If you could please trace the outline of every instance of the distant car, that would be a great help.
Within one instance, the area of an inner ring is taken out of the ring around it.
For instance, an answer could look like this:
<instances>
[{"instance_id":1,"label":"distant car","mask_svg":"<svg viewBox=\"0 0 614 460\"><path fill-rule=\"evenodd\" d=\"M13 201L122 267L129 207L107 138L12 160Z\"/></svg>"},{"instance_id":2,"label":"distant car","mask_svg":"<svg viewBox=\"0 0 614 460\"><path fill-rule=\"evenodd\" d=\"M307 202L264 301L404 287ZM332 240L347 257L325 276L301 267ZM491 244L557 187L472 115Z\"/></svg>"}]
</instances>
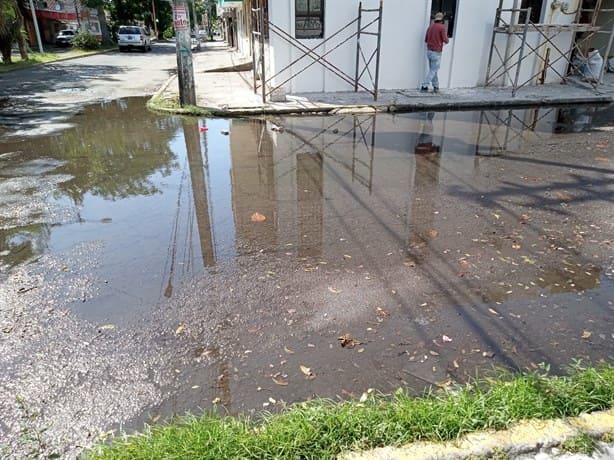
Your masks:
<instances>
[{"instance_id":1,"label":"distant car","mask_svg":"<svg viewBox=\"0 0 614 460\"><path fill-rule=\"evenodd\" d=\"M200 41L198 37L193 32L191 35L191 50L200 50Z\"/></svg>"},{"instance_id":2,"label":"distant car","mask_svg":"<svg viewBox=\"0 0 614 460\"><path fill-rule=\"evenodd\" d=\"M139 49L144 52L151 50L151 36L148 30L143 27L137 26L120 26L118 33L118 41L119 51L126 51L133 48Z\"/></svg>"},{"instance_id":3,"label":"distant car","mask_svg":"<svg viewBox=\"0 0 614 460\"><path fill-rule=\"evenodd\" d=\"M75 31L71 30L62 30L56 35L55 42L56 46L61 47L67 47L71 46L72 42L73 39L75 35Z\"/></svg>"}]
</instances>

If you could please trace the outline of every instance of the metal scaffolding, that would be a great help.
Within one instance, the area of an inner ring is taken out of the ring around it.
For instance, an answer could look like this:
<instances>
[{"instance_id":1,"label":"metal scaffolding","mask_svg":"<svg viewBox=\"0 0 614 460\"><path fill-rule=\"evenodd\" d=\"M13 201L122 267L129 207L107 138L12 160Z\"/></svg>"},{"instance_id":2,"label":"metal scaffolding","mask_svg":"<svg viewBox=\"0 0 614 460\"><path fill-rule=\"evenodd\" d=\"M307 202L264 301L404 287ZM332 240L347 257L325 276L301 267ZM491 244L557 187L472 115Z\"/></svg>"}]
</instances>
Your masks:
<instances>
[{"instance_id":1,"label":"metal scaffolding","mask_svg":"<svg viewBox=\"0 0 614 460\"><path fill-rule=\"evenodd\" d=\"M363 7L360 1L357 17L313 47L309 47L303 42L270 21L265 16L263 8L252 8L252 28L253 86L255 95L261 90L263 104L275 92L309 68L317 63L350 85L356 93L360 89L369 93L377 100L380 68L380 56L383 10L383 0L379 0L379 8L368 9ZM266 76L265 49L266 31L275 35L301 53L298 57L271 76ZM356 36L356 62L354 75L350 75L332 62L327 56L354 38ZM374 51L365 53L365 49L361 43L362 35L376 36L376 45ZM353 25L357 25L357 30L339 42L324 52L325 46L332 44L333 39L340 36ZM365 73L369 78L369 85L362 82ZM302 67L296 72L293 67L300 63ZM290 72L290 76L286 78L280 76L285 72ZM303 60L308 57L312 60L305 64ZM279 77L284 78L281 83L275 82ZM375 71L370 68L374 60Z\"/></svg>"},{"instance_id":2,"label":"metal scaffolding","mask_svg":"<svg viewBox=\"0 0 614 460\"><path fill-rule=\"evenodd\" d=\"M532 8L503 8L504 0L500 0L496 13L491 42L485 86L506 85L511 82L513 97L519 89L530 84L544 84L548 72L554 72L565 83L571 74L582 74L582 70L577 62L587 59L592 39L599 33L609 33L609 38L604 58L604 64L598 78L585 80L595 89L601 81L614 36L614 27L609 30L603 30L597 23L604 0L592 0L593 7L585 8L588 0L581 0L578 9L574 12L562 11L566 14L575 16L575 21L570 24L542 24L531 21ZM540 69L521 81L521 68L523 63L532 57L537 57ZM569 49L562 49L555 39L562 33L572 33ZM537 36L538 44L532 44L528 35ZM501 50L500 36L508 37L504 41L505 50ZM557 63L565 62L566 71L561 71Z\"/></svg>"}]
</instances>

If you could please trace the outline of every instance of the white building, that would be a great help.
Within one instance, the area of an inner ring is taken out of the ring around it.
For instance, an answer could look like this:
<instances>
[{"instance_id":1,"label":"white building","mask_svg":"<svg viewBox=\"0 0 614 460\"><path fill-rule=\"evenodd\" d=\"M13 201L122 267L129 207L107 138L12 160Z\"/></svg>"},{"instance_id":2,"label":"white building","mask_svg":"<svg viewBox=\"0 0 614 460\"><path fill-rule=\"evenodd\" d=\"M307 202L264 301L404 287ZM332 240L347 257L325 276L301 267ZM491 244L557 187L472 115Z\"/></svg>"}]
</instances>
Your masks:
<instances>
[{"instance_id":1,"label":"white building","mask_svg":"<svg viewBox=\"0 0 614 460\"><path fill-rule=\"evenodd\" d=\"M483 86L486 81L489 58L493 54L490 76L497 76L497 69L505 69L501 57L508 53L512 65L506 77L497 78L489 83L510 85L515 75L522 35L495 34L495 43L500 53L490 51L499 0L382 0L383 9L380 47L379 90L417 89L426 72L427 66L424 36L432 16L438 11L444 12L450 43L445 46L439 76L441 88L457 88ZM266 80L269 87L283 86L286 93L351 91L354 85L336 75L331 65L343 72L353 79L356 73L357 41L356 33L359 7L370 10L362 13L362 25L373 24L362 31L377 33L380 0L260 0L243 0L243 2L231 2L242 19L240 27L244 34L235 45L244 54L251 53L251 7L263 5L268 19L268 39L266 45ZM599 20L609 34L612 24L612 16L603 5L614 8L614 0L503 0L504 8L532 8L531 22L542 25L542 32L529 27L518 81L535 84L540 77L546 82L558 82L567 72L569 52L577 32L569 24L591 21L597 4L604 9ZM362 34L360 44L367 62L377 47L377 36ZM376 55L359 82L372 89L375 75ZM609 40L603 38L599 40L601 55L605 54ZM505 24L512 21L512 12L503 12L502 17ZM593 8L593 12L582 18L582 8ZM512 22L525 24L519 13ZM322 65L321 56L329 65ZM551 63L545 67L544 59ZM530 48L539 50L533 54Z\"/></svg>"}]
</instances>

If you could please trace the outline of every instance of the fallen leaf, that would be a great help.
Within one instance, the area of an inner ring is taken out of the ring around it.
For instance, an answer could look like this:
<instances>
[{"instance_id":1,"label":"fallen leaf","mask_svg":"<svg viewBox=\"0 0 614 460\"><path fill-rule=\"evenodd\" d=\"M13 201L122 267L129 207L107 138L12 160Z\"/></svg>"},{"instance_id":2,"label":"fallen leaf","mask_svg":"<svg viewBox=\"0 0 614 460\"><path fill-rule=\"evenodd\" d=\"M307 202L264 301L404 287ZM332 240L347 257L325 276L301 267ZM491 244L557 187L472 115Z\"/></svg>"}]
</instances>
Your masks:
<instances>
[{"instance_id":1,"label":"fallen leaf","mask_svg":"<svg viewBox=\"0 0 614 460\"><path fill-rule=\"evenodd\" d=\"M349 259L353 258L352 257L351 255L345 254L344 253L343 257Z\"/></svg>"},{"instance_id":2,"label":"fallen leaf","mask_svg":"<svg viewBox=\"0 0 614 460\"><path fill-rule=\"evenodd\" d=\"M288 354L294 354L294 351L284 346L284 351Z\"/></svg>"},{"instance_id":3,"label":"fallen leaf","mask_svg":"<svg viewBox=\"0 0 614 460\"><path fill-rule=\"evenodd\" d=\"M517 243L513 243L512 246L512 248L517 250L521 249L521 245Z\"/></svg>"},{"instance_id":4,"label":"fallen leaf","mask_svg":"<svg viewBox=\"0 0 614 460\"><path fill-rule=\"evenodd\" d=\"M311 371L311 369L303 365L300 365L300 369L302 373L307 377L305 378L311 379L315 378L315 374Z\"/></svg>"},{"instance_id":5,"label":"fallen leaf","mask_svg":"<svg viewBox=\"0 0 614 460\"><path fill-rule=\"evenodd\" d=\"M438 356L441 355L437 352L433 350L430 350L429 353L433 356Z\"/></svg>"},{"instance_id":6,"label":"fallen leaf","mask_svg":"<svg viewBox=\"0 0 614 460\"><path fill-rule=\"evenodd\" d=\"M100 327L101 330L111 330L115 329L115 325L111 324L107 324Z\"/></svg>"},{"instance_id":7,"label":"fallen leaf","mask_svg":"<svg viewBox=\"0 0 614 460\"><path fill-rule=\"evenodd\" d=\"M341 291L338 290L330 286L329 285L328 290L332 293L337 294L341 292Z\"/></svg>"},{"instance_id":8,"label":"fallen leaf","mask_svg":"<svg viewBox=\"0 0 614 460\"><path fill-rule=\"evenodd\" d=\"M453 362L453 366L458 369L460 367L457 361L455 359Z\"/></svg>"},{"instance_id":9,"label":"fallen leaf","mask_svg":"<svg viewBox=\"0 0 614 460\"><path fill-rule=\"evenodd\" d=\"M492 308L488 308L488 310L491 314L498 315L500 314L495 310Z\"/></svg>"},{"instance_id":10,"label":"fallen leaf","mask_svg":"<svg viewBox=\"0 0 614 460\"><path fill-rule=\"evenodd\" d=\"M587 339L591 337L592 336L592 332L585 330L584 329L582 336L583 339Z\"/></svg>"},{"instance_id":11,"label":"fallen leaf","mask_svg":"<svg viewBox=\"0 0 614 460\"><path fill-rule=\"evenodd\" d=\"M182 333L183 332L184 332L186 326L184 325L186 324L182 324L176 329L175 334L177 335Z\"/></svg>"},{"instance_id":12,"label":"fallen leaf","mask_svg":"<svg viewBox=\"0 0 614 460\"><path fill-rule=\"evenodd\" d=\"M366 392L362 394L359 401L362 403L366 402L368 398L368 393Z\"/></svg>"},{"instance_id":13,"label":"fallen leaf","mask_svg":"<svg viewBox=\"0 0 614 460\"><path fill-rule=\"evenodd\" d=\"M597 161L603 162L607 162L609 161L608 158L599 156L594 159Z\"/></svg>"},{"instance_id":14,"label":"fallen leaf","mask_svg":"<svg viewBox=\"0 0 614 460\"><path fill-rule=\"evenodd\" d=\"M282 386L286 386L288 385L288 381L280 378L272 377L272 381L273 380L275 384Z\"/></svg>"},{"instance_id":15,"label":"fallen leaf","mask_svg":"<svg viewBox=\"0 0 614 460\"><path fill-rule=\"evenodd\" d=\"M493 358L495 354L494 352L486 351L482 353L482 356L485 357L489 358Z\"/></svg>"},{"instance_id":16,"label":"fallen leaf","mask_svg":"<svg viewBox=\"0 0 614 460\"><path fill-rule=\"evenodd\" d=\"M445 342L452 342L452 339L446 335L443 335L442 339L444 343Z\"/></svg>"},{"instance_id":17,"label":"fallen leaf","mask_svg":"<svg viewBox=\"0 0 614 460\"><path fill-rule=\"evenodd\" d=\"M251 215L251 221L254 222L262 222L266 220L266 216L263 215L257 212Z\"/></svg>"},{"instance_id":18,"label":"fallen leaf","mask_svg":"<svg viewBox=\"0 0 614 460\"><path fill-rule=\"evenodd\" d=\"M212 400L212 404L217 404L221 402L221 399L218 397L217 397Z\"/></svg>"},{"instance_id":19,"label":"fallen leaf","mask_svg":"<svg viewBox=\"0 0 614 460\"><path fill-rule=\"evenodd\" d=\"M379 317L387 317L391 315L386 311L380 307L376 307L376 315Z\"/></svg>"},{"instance_id":20,"label":"fallen leaf","mask_svg":"<svg viewBox=\"0 0 614 460\"><path fill-rule=\"evenodd\" d=\"M275 404L276 404L276 400L274 398L270 397L268 399L270 403Z\"/></svg>"},{"instance_id":21,"label":"fallen leaf","mask_svg":"<svg viewBox=\"0 0 614 460\"><path fill-rule=\"evenodd\" d=\"M429 231L429 236L433 238L437 237L438 235L438 231L433 229Z\"/></svg>"},{"instance_id":22,"label":"fallen leaf","mask_svg":"<svg viewBox=\"0 0 614 460\"><path fill-rule=\"evenodd\" d=\"M556 194L555 195L561 200L565 202L567 202L571 201L571 198L567 193L563 192L556 192Z\"/></svg>"},{"instance_id":23,"label":"fallen leaf","mask_svg":"<svg viewBox=\"0 0 614 460\"><path fill-rule=\"evenodd\" d=\"M341 347L350 349L356 347L354 346L359 345L362 343L361 342L352 338L350 334L345 334L337 338L340 343Z\"/></svg>"}]
</instances>

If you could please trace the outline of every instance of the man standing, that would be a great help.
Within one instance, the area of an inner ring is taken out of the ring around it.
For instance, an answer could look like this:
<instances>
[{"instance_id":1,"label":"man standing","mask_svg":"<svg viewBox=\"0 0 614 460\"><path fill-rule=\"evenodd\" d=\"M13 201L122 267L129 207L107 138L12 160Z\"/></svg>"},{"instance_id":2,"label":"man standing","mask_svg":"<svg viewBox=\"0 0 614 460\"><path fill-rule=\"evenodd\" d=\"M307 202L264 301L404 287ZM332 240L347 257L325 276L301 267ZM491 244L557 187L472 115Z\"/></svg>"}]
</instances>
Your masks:
<instances>
[{"instance_id":1,"label":"man standing","mask_svg":"<svg viewBox=\"0 0 614 460\"><path fill-rule=\"evenodd\" d=\"M439 88L438 71L440 67L443 46L449 42L446 29L443 23L443 13L439 12L435 14L434 23L429 26L426 32L425 39L427 46L427 55L429 63L429 71L425 80L422 84L420 90L424 92L428 91L429 84L432 84L434 93L439 93Z\"/></svg>"}]
</instances>

